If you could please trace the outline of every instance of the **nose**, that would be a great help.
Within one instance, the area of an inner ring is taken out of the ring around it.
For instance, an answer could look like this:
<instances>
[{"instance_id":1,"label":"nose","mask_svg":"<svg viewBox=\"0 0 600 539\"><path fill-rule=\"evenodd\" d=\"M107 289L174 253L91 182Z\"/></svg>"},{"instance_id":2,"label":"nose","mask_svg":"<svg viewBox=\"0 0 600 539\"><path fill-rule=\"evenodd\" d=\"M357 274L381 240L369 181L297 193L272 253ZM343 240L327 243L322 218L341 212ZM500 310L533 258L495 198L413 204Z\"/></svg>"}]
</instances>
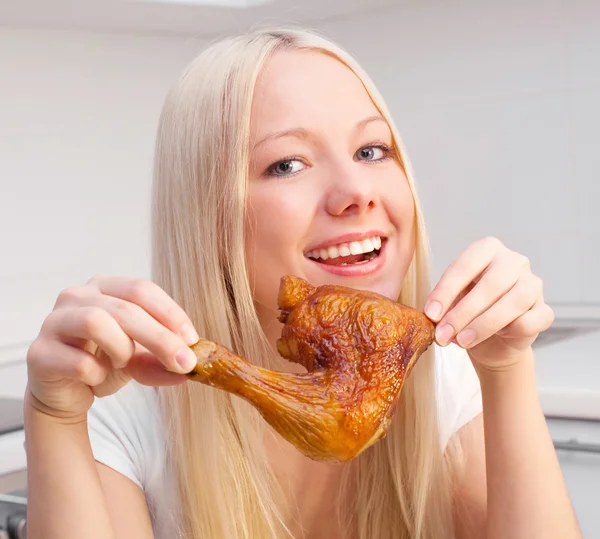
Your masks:
<instances>
[{"instance_id":1,"label":"nose","mask_svg":"<svg viewBox=\"0 0 600 539\"><path fill-rule=\"evenodd\" d=\"M333 216L355 215L360 215L373 208L377 205L378 197L375 187L375 183L368 172L364 170L352 170L348 168L342 170L338 168L331 173L334 177L326 194L326 199L325 203L327 212Z\"/></svg>"}]
</instances>

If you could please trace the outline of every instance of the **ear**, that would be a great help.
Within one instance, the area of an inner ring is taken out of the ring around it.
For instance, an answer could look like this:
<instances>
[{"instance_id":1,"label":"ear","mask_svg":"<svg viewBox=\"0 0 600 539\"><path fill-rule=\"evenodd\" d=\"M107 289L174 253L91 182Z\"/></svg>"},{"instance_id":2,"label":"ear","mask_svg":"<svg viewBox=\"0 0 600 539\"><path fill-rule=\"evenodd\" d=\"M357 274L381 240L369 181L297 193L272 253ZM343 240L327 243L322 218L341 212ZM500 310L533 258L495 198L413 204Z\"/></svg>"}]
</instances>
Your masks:
<instances>
[{"instance_id":1,"label":"ear","mask_svg":"<svg viewBox=\"0 0 600 539\"><path fill-rule=\"evenodd\" d=\"M278 308L282 311L280 317L280 321L284 322L290 310L294 308L299 303L307 298L316 288L305 280L294 276L290 276L286 275L281 278L280 286L278 296Z\"/></svg>"}]
</instances>

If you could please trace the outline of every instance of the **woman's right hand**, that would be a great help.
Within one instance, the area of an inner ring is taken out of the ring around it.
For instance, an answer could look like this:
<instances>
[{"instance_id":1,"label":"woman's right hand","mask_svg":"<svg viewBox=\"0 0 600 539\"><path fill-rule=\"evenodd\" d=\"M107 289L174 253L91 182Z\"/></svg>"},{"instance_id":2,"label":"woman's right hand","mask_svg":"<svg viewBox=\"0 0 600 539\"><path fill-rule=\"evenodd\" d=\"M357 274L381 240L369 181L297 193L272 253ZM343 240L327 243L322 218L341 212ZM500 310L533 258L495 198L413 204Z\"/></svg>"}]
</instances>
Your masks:
<instances>
[{"instance_id":1,"label":"woman's right hand","mask_svg":"<svg viewBox=\"0 0 600 539\"><path fill-rule=\"evenodd\" d=\"M116 392L133 378L143 384L156 386L180 384L188 380L184 373L190 372L196 363L195 355L189 347L199 339L191 321L179 305L163 290L153 282L119 277L97 276L83 286L66 289L59 295L53 310L45 320L38 336L30 346L27 356L28 378L28 397L35 407L48 414L63 418L74 418L86 414L96 396L106 396Z\"/></svg>"}]
</instances>

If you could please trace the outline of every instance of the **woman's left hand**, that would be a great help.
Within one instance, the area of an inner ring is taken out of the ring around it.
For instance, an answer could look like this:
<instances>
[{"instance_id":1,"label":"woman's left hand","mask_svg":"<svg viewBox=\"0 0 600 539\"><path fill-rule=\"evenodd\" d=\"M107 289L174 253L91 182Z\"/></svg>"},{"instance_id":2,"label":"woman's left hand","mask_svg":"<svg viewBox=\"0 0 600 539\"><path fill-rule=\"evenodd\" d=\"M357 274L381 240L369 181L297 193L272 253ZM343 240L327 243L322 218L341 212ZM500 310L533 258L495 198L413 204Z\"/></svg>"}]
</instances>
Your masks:
<instances>
[{"instance_id":1,"label":"woman's left hand","mask_svg":"<svg viewBox=\"0 0 600 539\"><path fill-rule=\"evenodd\" d=\"M431 293L425 305L425 314L436 323L436 342L443 347L454 341L467 350L472 360L481 366L495 370L508 368L517 363L531 346L539 334L549 328L554 319L554 311L544 302L542 280L531 272L529 260L524 256L508 249L496 238L488 237L473 243L449 266Z\"/></svg>"}]
</instances>

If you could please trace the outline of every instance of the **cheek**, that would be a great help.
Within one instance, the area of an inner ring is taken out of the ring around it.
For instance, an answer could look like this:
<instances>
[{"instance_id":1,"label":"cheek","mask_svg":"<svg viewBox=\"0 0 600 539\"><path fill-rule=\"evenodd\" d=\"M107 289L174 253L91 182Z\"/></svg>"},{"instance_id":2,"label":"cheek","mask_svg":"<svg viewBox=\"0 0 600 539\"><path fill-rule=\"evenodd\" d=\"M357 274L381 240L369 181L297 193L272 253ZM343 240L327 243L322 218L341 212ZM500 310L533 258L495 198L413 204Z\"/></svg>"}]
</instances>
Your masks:
<instances>
[{"instance_id":1,"label":"cheek","mask_svg":"<svg viewBox=\"0 0 600 539\"><path fill-rule=\"evenodd\" d=\"M396 228L408 233L414 228L414 221L415 213L414 198L408 180L402 171L400 171L400 177L396 176L387 183L387 196L383 199L387 201L388 209L388 213Z\"/></svg>"},{"instance_id":2,"label":"cheek","mask_svg":"<svg viewBox=\"0 0 600 539\"><path fill-rule=\"evenodd\" d=\"M416 238L415 213L415 207L414 198L410 186L406 178L403 173L400 181L395 181L393 185L393 190L388 193L387 202L388 206L387 211L394 227L397 231L399 235L397 244L398 250L399 262L402 268L402 271L406 271L414 253Z\"/></svg>"},{"instance_id":3,"label":"cheek","mask_svg":"<svg viewBox=\"0 0 600 539\"><path fill-rule=\"evenodd\" d=\"M292 231L287 225L297 206L293 201L294 197L281 196L276 189L271 192L267 189L254 189L249 193L246 225L248 233L247 249L252 249L262 251L268 251L261 254L268 254L271 250L275 250L290 237Z\"/></svg>"},{"instance_id":4,"label":"cheek","mask_svg":"<svg viewBox=\"0 0 600 539\"><path fill-rule=\"evenodd\" d=\"M293 269L294 259L306 230L306 224L302 222L302 197L298 194L271 184L263 184L251 187L248 198L246 225L246 255L250 280L257 299L261 301L261 297L278 289L280 279L283 273Z\"/></svg>"},{"instance_id":5,"label":"cheek","mask_svg":"<svg viewBox=\"0 0 600 539\"><path fill-rule=\"evenodd\" d=\"M407 180L402 183L400 190L402 194L400 198L400 213L404 216L405 222L410 222L412 227L413 226L415 214L415 204L413 195Z\"/></svg>"},{"instance_id":6,"label":"cheek","mask_svg":"<svg viewBox=\"0 0 600 539\"><path fill-rule=\"evenodd\" d=\"M415 204L413 195L407 179L401 188L402 194L399 211L402 221L400 225L402 230L404 247L402 256L405 260L405 266L404 271L406 271L414 254L416 243Z\"/></svg>"}]
</instances>

